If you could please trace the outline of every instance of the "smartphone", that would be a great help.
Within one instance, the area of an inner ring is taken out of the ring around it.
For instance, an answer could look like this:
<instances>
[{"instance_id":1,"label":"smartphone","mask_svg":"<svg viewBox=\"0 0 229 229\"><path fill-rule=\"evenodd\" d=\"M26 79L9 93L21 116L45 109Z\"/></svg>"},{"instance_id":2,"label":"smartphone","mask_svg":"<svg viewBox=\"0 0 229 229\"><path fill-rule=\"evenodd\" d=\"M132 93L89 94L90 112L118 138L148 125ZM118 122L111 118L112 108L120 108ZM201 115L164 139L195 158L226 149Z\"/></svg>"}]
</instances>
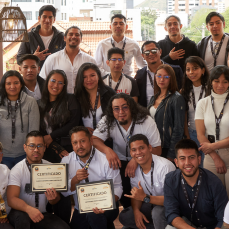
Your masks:
<instances>
[{"instance_id":1,"label":"smartphone","mask_svg":"<svg viewBox=\"0 0 229 229\"><path fill-rule=\"evenodd\" d=\"M210 143L214 143L215 141L215 136L213 135L208 135L208 139Z\"/></svg>"}]
</instances>

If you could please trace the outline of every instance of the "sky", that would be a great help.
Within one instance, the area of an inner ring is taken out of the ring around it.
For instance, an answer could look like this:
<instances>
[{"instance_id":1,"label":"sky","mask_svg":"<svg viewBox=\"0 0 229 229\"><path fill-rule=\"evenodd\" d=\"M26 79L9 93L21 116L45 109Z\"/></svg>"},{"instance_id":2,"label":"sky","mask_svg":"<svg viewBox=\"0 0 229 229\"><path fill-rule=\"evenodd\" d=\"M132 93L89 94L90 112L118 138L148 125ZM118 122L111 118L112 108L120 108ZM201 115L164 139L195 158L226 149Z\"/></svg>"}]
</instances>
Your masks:
<instances>
[{"instance_id":1,"label":"sky","mask_svg":"<svg viewBox=\"0 0 229 229\"><path fill-rule=\"evenodd\" d=\"M138 5L139 4L145 0L134 0L134 6Z\"/></svg>"}]
</instances>

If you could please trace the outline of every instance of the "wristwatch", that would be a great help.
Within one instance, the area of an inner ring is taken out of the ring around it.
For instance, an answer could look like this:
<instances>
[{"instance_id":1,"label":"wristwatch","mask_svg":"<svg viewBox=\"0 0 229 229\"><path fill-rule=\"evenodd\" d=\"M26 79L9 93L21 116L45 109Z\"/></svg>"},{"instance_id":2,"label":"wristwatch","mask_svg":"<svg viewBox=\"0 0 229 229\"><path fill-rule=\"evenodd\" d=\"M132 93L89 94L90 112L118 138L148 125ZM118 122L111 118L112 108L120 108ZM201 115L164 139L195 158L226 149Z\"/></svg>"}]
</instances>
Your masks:
<instances>
[{"instance_id":1,"label":"wristwatch","mask_svg":"<svg viewBox=\"0 0 229 229\"><path fill-rule=\"evenodd\" d=\"M143 202L148 203L150 202L150 197L147 193L146 196L143 200Z\"/></svg>"}]
</instances>

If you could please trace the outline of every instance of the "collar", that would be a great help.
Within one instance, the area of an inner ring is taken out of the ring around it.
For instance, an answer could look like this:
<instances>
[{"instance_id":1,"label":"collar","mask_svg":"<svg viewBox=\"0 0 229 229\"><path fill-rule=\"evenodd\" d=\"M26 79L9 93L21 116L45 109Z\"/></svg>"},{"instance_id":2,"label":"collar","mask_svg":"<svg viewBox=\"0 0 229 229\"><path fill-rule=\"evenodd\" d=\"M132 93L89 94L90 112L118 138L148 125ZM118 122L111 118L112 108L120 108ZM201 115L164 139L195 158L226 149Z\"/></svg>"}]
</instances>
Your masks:
<instances>
[{"instance_id":1,"label":"collar","mask_svg":"<svg viewBox=\"0 0 229 229\"><path fill-rule=\"evenodd\" d=\"M25 84L25 89L30 92L32 93L36 93L35 92L37 89L39 85L38 86L38 81L36 81L36 83L35 87L34 92L29 90L26 86Z\"/></svg>"},{"instance_id":2,"label":"collar","mask_svg":"<svg viewBox=\"0 0 229 229\"><path fill-rule=\"evenodd\" d=\"M118 44L118 43L123 42L124 42L125 38L127 42L127 40L125 34L122 40L123 41L117 42L115 41L112 35L111 38L114 42Z\"/></svg>"},{"instance_id":3,"label":"collar","mask_svg":"<svg viewBox=\"0 0 229 229\"><path fill-rule=\"evenodd\" d=\"M155 73L151 72L148 66L148 63L147 65L147 69L146 70L153 74ZM161 59L161 63L164 64L166 63Z\"/></svg>"},{"instance_id":4,"label":"collar","mask_svg":"<svg viewBox=\"0 0 229 229\"><path fill-rule=\"evenodd\" d=\"M89 159L91 156L93 148L93 146L92 146L90 155L88 159L85 163L82 161L81 160L77 154L76 154L74 150L74 155L73 159L77 161L80 161L84 164L86 164ZM92 159L92 161L95 161L95 155L94 156ZM96 148L95 150L95 154L96 154Z\"/></svg>"},{"instance_id":5,"label":"collar","mask_svg":"<svg viewBox=\"0 0 229 229\"><path fill-rule=\"evenodd\" d=\"M182 36L182 39L176 43L174 44L177 44L183 41L184 37L184 35L180 35Z\"/></svg>"},{"instance_id":6,"label":"collar","mask_svg":"<svg viewBox=\"0 0 229 229\"><path fill-rule=\"evenodd\" d=\"M67 58L68 56L66 50L66 46L62 51L63 51L63 53ZM75 57L80 54L84 54L83 53L80 48L79 51L77 55Z\"/></svg>"}]
</instances>

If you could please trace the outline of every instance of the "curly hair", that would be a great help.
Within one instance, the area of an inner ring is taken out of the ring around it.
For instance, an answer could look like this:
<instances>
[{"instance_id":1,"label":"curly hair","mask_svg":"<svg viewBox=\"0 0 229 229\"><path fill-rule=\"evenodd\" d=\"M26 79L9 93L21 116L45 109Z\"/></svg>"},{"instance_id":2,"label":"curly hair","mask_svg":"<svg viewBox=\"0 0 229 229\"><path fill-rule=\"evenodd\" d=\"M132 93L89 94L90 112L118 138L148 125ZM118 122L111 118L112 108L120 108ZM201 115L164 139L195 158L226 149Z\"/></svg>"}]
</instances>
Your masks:
<instances>
[{"instance_id":1,"label":"curly hair","mask_svg":"<svg viewBox=\"0 0 229 229\"><path fill-rule=\"evenodd\" d=\"M133 121L137 124L142 124L146 119L149 114L149 111L145 108L140 105L134 101L134 100L131 96L124 93L120 93L115 95L109 100L109 102L105 111L106 118L105 121L105 125L107 129L108 127L108 138L110 138L110 131L113 127L114 129L114 121L116 120L113 113L112 103L115 99L119 99L123 98L126 101L130 111L131 111L131 117Z\"/></svg>"}]
</instances>

